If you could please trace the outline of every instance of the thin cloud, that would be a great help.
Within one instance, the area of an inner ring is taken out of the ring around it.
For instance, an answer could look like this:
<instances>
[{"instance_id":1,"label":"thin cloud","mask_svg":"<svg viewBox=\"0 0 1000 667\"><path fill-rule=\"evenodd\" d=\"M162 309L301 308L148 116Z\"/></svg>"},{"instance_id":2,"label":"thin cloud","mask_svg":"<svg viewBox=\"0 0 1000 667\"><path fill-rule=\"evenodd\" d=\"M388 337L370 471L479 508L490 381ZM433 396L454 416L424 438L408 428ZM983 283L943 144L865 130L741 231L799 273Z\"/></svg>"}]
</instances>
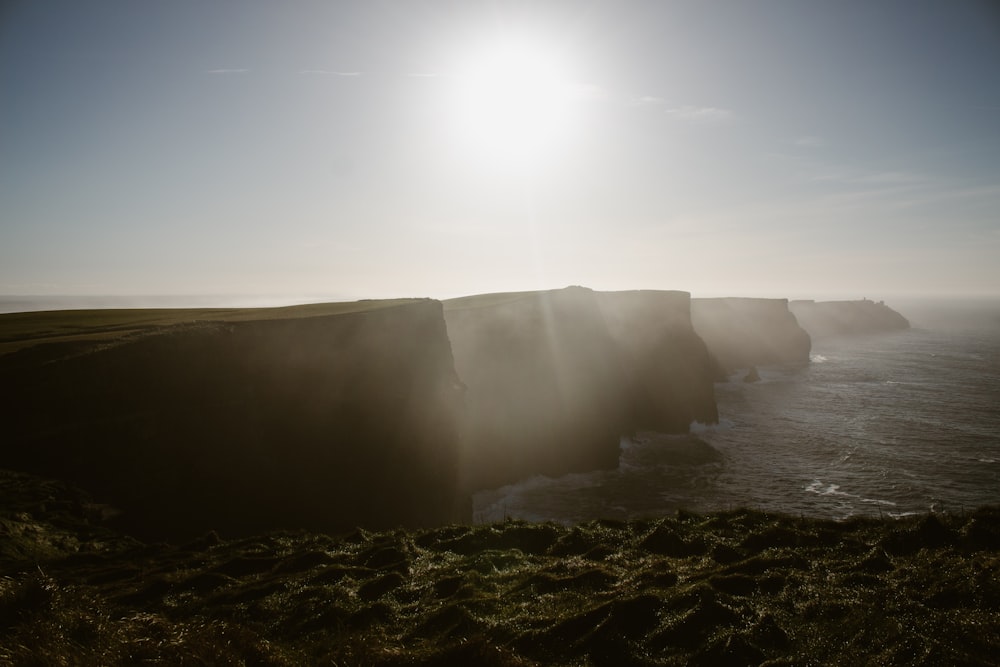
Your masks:
<instances>
[{"instance_id":1,"label":"thin cloud","mask_svg":"<svg viewBox=\"0 0 1000 667\"><path fill-rule=\"evenodd\" d=\"M929 180L926 176L917 173L897 171L881 171L847 170L836 167L825 167L817 165L812 168L816 171L809 180L816 182L841 183L847 185L876 186L912 186L928 184Z\"/></svg>"},{"instance_id":2,"label":"thin cloud","mask_svg":"<svg viewBox=\"0 0 1000 667\"><path fill-rule=\"evenodd\" d=\"M305 69L300 71L301 74L328 75L344 77L357 77L362 75L362 72L358 71L340 71L320 69Z\"/></svg>"},{"instance_id":3,"label":"thin cloud","mask_svg":"<svg viewBox=\"0 0 1000 667\"><path fill-rule=\"evenodd\" d=\"M864 175L860 180L864 182L876 184L909 184L922 183L927 180L918 174L894 171L883 171L881 172L871 172Z\"/></svg>"},{"instance_id":4,"label":"thin cloud","mask_svg":"<svg viewBox=\"0 0 1000 667\"><path fill-rule=\"evenodd\" d=\"M923 206L945 202L972 201L995 202L1000 196L1000 186L993 186L949 187L945 186L937 189L923 189L911 188L912 195L908 197L901 197L891 202L893 208L906 208Z\"/></svg>"},{"instance_id":5,"label":"thin cloud","mask_svg":"<svg viewBox=\"0 0 1000 667\"><path fill-rule=\"evenodd\" d=\"M649 95L635 98L631 102L633 106L661 106L667 103L663 98L653 96L647 96Z\"/></svg>"},{"instance_id":6,"label":"thin cloud","mask_svg":"<svg viewBox=\"0 0 1000 667\"><path fill-rule=\"evenodd\" d=\"M689 105L673 106L668 106L669 102L665 98L653 95L643 95L621 100L632 107L646 107L657 108L677 119L689 122L706 123L716 123L725 122L733 119L737 116L732 110L719 107Z\"/></svg>"},{"instance_id":7,"label":"thin cloud","mask_svg":"<svg viewBox=\"0 0 1000 667\"><path fill-rule=\"evenodd\" d=\"M244 68L222 68L218 69L205 70L208 74L235 74L246 73L251 70Z\"/></svg>"},{"instance_id":8,"label":"thin cloud","mask_svg":"<svg viewBox=\"0 0 1000 667\"><path fill-rule=\"evenodd\" d=\"M418 78L442 78L450 75L444 73L438 72L410 72L405 74L407 77Z\"/></svg>"},{"instance_id":9,"label":"thin cloud","mask_svg":"<svg viewBox=\"0 0 1000 667\"><path fill-rule=\"evenodd\" d=\"M824 179L835 187L841 186L838 190L822 197L820 201L824 207L846 208L877 205L886 210L898 210L918 208L946 203L952 204L981 202L983 206L988 206L1000 197L1000 186L965 186L944 182L918 174L902 172L864 172L856 174L843 174L835 178Z\"/></svg>"},{"instance_id":10,"label":"thin cloud","mask_svg":"<svg viewBox=\"0 0 1000 667\"><path fill-rule=\"evenodd\" d=\"M731 110L714 107L682 106L671 108L666 110L669 114L675 117L686 121L697 122L724 122L732 119L735 115Z\"/></svg>"}]
</instances>

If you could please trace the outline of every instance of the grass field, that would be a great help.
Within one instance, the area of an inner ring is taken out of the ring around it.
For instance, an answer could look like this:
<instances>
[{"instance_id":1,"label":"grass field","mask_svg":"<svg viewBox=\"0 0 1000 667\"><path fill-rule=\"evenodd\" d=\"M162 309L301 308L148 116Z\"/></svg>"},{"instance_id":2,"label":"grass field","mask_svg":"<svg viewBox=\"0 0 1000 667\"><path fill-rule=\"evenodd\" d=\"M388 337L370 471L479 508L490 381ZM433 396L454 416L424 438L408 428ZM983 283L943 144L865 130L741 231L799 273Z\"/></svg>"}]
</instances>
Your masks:
<instances>
[{"instance_id":1,"label":"grass field","mask_svg":"<svg viewBox=\"0 0 1000 667\"><path fill-rule=\"evenodd\" d=\"M0 554L0 663L49 665L206 664L302 665L808 665L993 665L1000 646L1000 508L984 508L963 516L931 515L900 520L821 521L740 510L703 515L685 513L648 521L590 523L574 527L515 522L420 531L356 532L340 536L309 533L280 533L229 541L212 534L182 546L142 544L100 528L85 497L61 484L0 472L0 529L5 537Z\"/></svg>"},{"instance_id":2,"label":"grass field","mask_svg":"<svg viewBox=\"0 0 1000 667\"><path fill-rule=\"evenodd\" d=\"M380 300L310 304L270 308L145 309L110 309L49 311L0 314L0 355L42 343L111 340L121 336L161 327L199 322L231 322L315 317L365 311L396 306L414 301L414 299L388 299Z\"/></svg>"}]
</instances>

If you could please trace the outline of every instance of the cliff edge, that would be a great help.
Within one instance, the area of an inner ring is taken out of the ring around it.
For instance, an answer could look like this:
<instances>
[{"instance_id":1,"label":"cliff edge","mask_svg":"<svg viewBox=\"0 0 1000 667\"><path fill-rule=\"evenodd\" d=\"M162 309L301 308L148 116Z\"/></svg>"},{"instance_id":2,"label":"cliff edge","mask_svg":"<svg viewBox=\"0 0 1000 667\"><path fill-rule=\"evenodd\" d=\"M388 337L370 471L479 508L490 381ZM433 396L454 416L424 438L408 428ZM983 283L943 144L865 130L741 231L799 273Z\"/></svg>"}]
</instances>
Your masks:
<instances>
[{"instance_id":1,"label":"cliff edge","mask_svg":"<svg viewBox=\"0 0 1000 667\"><path fill-rule=\"evenodd\" d=\"M691 300L691 313L695 331L701 336L725 373L741 368L762 365L785 363L808 363L811 341L808 333L801 327L789 308L788 299L734 298L697 298Z\"/></svg>"},{"instance_id":2,"label":"cliff edge","mask_svg":"<svg viewBox=\"0 0 1000 667\"><path fill-rule=\"evenodd\" d=\"M618 346L609 333L593 290L574 287L549 291L478 295L445 301L445 316L457 373L467 387L464 418L462 463L464 485L470 489L495 487L540 474L556 475L618 466L620 435L628 431L628 417L625 400L628 384Z\"/></svg>"},{"instance_id":3,"label":"cliff edge","mask_svg":"<svg viewBox=\"0 0 1000 667\"><path fill-rule=\"evenodd\" d=\"M629 384L627 399L630 425L635 430L649 430L667 433L685 433L693 421L710 424L719 421L713 382L715 366L704 341L698 336L692 325L690 293L680 291L637 290L639 291L597 292L598 302L610 332L620 349Z\"/></svg>"}]
</instances>

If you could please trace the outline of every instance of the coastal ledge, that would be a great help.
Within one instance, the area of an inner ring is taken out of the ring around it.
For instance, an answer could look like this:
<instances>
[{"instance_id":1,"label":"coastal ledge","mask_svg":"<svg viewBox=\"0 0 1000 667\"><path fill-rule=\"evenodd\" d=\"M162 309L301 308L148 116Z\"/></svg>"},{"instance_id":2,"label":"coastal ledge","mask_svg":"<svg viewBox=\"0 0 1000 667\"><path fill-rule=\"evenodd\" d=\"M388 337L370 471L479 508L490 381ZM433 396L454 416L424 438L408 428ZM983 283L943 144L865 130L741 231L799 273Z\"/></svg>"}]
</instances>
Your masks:
<instances>
[{"instance_id":1,"label":"coastal ledge","mask_svg":"<svg viewBox=\"0 0 1000 667\"><path fill-rule=\"evenodd\" d=\"M813 337L875 333L909 329L910 322L902 315L888 306L882 301L875 302L867 299L859 300L818 302L811 300L797 300L789 302L789 308L804 329Z\"/></svg>"},{"instance_id":2,"label":"coastal ledge","mask_svg":"<svg viewBox=\"0 0 1000 667\"><path fill-rule=\"evenodd\" d=\"M774 664L992 664L1000 647L1000 507L984 507L960 516L931 514L898 519L856 518L841 522L787 516L746 509L625 522L599 521L572 527L511 521L498 524L387 532L356 531L339 536L290 531L228 541L211 532L184 545L144 544L101 527L85 497L60 484L0 471L0 664L124 664L152 661L174 664L360 664L391 667L477 664L498 667L593 664L661 665Z\"/></svg>"}]
</instances>

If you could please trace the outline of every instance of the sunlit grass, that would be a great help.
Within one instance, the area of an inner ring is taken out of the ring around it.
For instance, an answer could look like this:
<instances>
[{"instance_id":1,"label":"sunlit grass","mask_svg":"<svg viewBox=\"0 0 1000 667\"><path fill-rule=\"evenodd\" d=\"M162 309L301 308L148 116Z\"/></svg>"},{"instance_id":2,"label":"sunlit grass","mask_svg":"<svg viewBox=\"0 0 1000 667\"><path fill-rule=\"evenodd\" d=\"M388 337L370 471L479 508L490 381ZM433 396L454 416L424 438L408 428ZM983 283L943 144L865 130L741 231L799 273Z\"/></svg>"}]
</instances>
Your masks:
<instances>
[{"instance_id":1,"label":"sunlit grass","mask_svg":"<svg viewBox=\"0 0 1000 667\"><path fill-rule=\"evenodd\" d=\"M0 585L0 662L15 664L133 664L147 659L162 664L543 665L622 664L628 665L755 664L773 659L779 664L989 664L1000 644L1000 509L984 508L962 516L930 515L899 520L860 518L844 522L789 517L752 510L680 515L643 521L602 521L571 527L515 521L421 531L359 532L340 536L295 532L228 541L212 534L187 545L140 545L84 521L83 510L57 501L70 491L52 483L37 493L37 483L21 475L3 491L22 500L4 504L3 526L11 541L44 539L46 550L4 549Z\"/></svg>"},{"instance_id":2,"label":"sunlit grass","mask_svg":"<svg viewBox=\"0 0 1000 667\"><path fill-rule=\"evenodd\" d=\"M97 341L106 341L167 326L205 322L231 322L302 318L362 312L410 303L414 299L386 299L348 302L321 303L267 308L129 309L67 310L0 314L0 355L42 343Z\"/></svg>"}]
</instances>

